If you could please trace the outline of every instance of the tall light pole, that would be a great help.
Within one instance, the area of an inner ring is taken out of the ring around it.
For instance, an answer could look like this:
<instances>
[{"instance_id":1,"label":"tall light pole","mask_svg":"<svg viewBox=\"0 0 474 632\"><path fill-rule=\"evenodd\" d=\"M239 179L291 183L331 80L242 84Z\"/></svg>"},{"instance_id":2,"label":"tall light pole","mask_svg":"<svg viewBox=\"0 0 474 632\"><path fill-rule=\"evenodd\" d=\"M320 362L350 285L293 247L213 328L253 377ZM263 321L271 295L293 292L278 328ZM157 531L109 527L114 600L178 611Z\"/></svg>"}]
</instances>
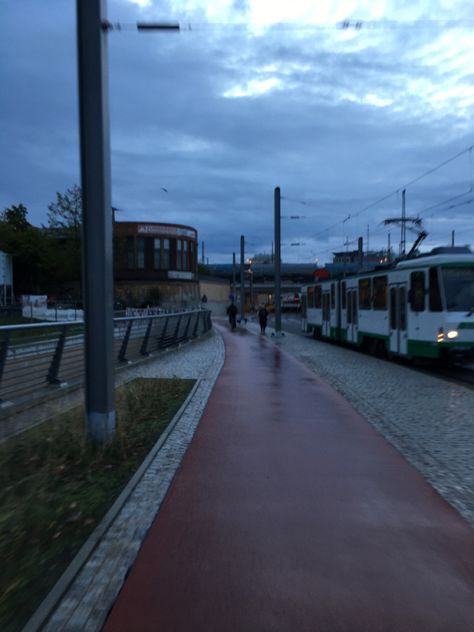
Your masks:
<instances>
[{"instance_id":1,"label":"tall light pole","mask_svg":"<svg viewBox=\"0 0 474 632\"><path fill-rule=\"evenodd\" d=\"M276 187L274 191L274 239L275 245L274 268L275 290L275 336L281 336L281 195L280 188Z\"/></svg>"},{"instance_id":2,"label":"tall light pole","mask_svg":"<svg viewBox=\"0 0 474 632\"><path fill-rule=\"evenodd\" d=\"M115 431L115 403L114 398L115 364L113 338L113 227L111 208L111 180L109 119L107 33L115 27L106 20L106 0L76 0L77 24L81 175L83 202L83 294L85 322L85 380L87 433L95 442L106 442L112 439ZM179 30L179 24L137 24L138 30Z\"/></svg>"},{"instance_id":3,"label":"tall light pole","mask_svg":"<svg viewBox=\"0 0 474 632\"><path fill-rule=\"evenodd\" d=\"M240 240L240 310L241 314L240 318L240 322L243 323L245 319L245 306L244 308L245 300L244 273L244 264L245 244L245 240L244 235L241 235Z\"/></svg>"},{"instance_id":4,"label":"tall light pole","mask_svg":"<svg viewBox=\"0 0 474 632\"><path fill-rule=\"evenodd\" d=\"M87 433L96 442L106 442L114 436L115 428L113 329L113 282L111 192L110 144L107 68L107 31L102 27L106 20L104 0L91 1L77 0L77 19L81 176L83 200L83 287L85 326L85 359L86 413Z\"/></svg>"},{"instance_id":5,"label":"tall light pole","mask_svg":"<svg viewBox=\"0 0 474 632\"><path fill-rule=\"evenodd\" d=\"M236 254L237 253L233 252L232 274L232 295L233 297L232 302L236 301L235 292L236 294Z\"/></svg>"}]
</instances>

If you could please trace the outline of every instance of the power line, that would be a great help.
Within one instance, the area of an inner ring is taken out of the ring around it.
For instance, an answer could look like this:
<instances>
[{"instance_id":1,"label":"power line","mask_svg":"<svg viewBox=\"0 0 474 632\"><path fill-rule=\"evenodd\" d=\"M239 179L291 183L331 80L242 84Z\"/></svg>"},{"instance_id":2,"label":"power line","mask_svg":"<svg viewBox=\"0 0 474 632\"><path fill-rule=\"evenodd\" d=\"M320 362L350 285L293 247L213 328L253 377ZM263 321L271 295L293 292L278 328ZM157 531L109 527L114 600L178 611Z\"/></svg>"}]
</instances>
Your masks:
<instances>
[{"instance_id":1,"label":"power line","mask_svg":"<svg viewBox=\"0 0 474 632\"><path fill-rule=\"evenodd\" d=\"M400 190L406 189L410 186L447 165L468 152L472 152L474 145L472 145L454 155L418 176L405 184L400 186L389 193L351 214L352 218L358 217L363 213L373 207L390 198L391 196L400 192ZM310 207L316 208L316 203L305 200L300 200L283 196L282 199L295 203ZM321 204L318 204L317 208L320 208ZM336 225L341 223L341 219Z\"/></svg>"}]
</instances>

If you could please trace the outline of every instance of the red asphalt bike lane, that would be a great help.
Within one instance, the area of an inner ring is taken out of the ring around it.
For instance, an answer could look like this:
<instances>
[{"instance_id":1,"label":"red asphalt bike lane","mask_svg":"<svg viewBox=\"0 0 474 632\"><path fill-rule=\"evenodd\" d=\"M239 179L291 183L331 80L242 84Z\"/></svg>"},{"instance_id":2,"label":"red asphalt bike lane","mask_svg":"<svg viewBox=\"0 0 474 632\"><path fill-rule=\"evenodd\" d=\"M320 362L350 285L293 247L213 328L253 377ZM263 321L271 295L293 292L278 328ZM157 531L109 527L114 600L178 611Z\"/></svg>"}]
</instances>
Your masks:
<instances>
[{"instance_id":1,"label":"red asphalt bike lane","mask_svg":"<svg viewBox=\"0 0 474 632\"><path fill-rule=\"evenodd\" d=\"M474 630L474 534L469 526L383 438L334 389L264 337L239 330L233 334L222 328L227 357L190 447L106 623L104 632L386 632L445 632Z\"/></svg>"}]
</instances>

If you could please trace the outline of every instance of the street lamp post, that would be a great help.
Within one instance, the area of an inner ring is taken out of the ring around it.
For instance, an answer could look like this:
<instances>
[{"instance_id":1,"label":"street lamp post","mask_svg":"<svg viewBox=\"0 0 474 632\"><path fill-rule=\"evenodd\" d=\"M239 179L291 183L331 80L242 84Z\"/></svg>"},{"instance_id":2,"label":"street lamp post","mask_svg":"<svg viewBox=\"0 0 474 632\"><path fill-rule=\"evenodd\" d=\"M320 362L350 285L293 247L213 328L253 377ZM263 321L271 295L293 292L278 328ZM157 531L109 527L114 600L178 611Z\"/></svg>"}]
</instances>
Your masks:
<instances>
[{"instance_id":1,"label":"street lamp post","mask_svg":"<svg viewBox=\"0 0 474 632\"><path fill-rule=\"evenodd\" d=\"M281 196L280 187L276 187L274 191L274 234L275 248L274 267L275 289L275 336L281 336L281 255Z\"/></svg>"},{"instance_id":2,"label":"street lamp post","mask_svg":"<svg viewBox=\"0 0 474 632\"><path fill-rule=\"evenodd\" d=\"M240 240L240 312L241 310L240 322L243 323L245 319L245 298L244 275L244 264L245 244L245 240L244 235L241 235Z\"/></svg>"},{"instance_id":3,"label":"street lamp post","mask_svg":"<svg viewBox=\"0 0 474 632\"><path fill-rule=\"evenodd\" d=\"M85 332L85 369L86 413L87 433L96 442L107 442L113 437L115 430L113 332L113 278L112 255L111 180L108 90L106 73L107 65L107 33L103 26L105 19L105 0L94 2L77 0L77 20L81 173L83 203L83 285Z\"/></svg>"},{"instance_id":4,"label":"street lamp post","mask_svg":"<svg viewBox=\"0 0 474 632\"><path fill-rule=\"evenodd\" d=\"M115 27L106 20L106 0L76 0L78 57L80 151L81 157L81 178L83 201L83 288L85 331L85 381L87 434L95 441L101 443L111 440L115 432L114 372L113 305L113 225L111 209L111 179L109 113L107 70L107 33ZM137 30L179 30L179 24L148 24L138 23Z\"/></svg>"}]
</instances>

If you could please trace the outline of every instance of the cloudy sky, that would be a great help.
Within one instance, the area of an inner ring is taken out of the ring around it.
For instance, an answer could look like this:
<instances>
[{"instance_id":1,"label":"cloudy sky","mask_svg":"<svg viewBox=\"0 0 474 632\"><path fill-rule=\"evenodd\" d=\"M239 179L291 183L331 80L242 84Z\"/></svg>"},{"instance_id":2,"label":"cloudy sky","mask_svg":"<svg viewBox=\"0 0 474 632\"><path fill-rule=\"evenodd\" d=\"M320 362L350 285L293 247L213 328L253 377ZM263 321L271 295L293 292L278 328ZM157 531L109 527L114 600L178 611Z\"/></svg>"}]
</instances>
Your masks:
<instances>
[{"instance_id":1,"label":"cloudy sky","mask_svg":"<svg viewBox=\"0 0 474 632\"><path fill-rule=\"evenodd\" d=\"M406 186L407 215L422 217L429 234L423 249L450 242L453 228L457 244L474 243L473 143L474 85L474 3L470 0L206 0L108 0L108 19L124 27L109 34L109 65L113 204L121 210L117 220L166 221L196 227L211 262L230 262L244 233L247 256L272 249L274 186L282 187L282 257L284 261L329 261L332 251L353 248L358 235L369 236L371 248L386 247L388 235L383 219L400 214L402 189ZM79 170L75 12L75 0L1 0L0 59L3 92L0 108L3 143L0 170L0 209L21 202L27 206L32 224L46 224L47 205L60 193L80 181ZM138 33L133 26L138 20L178 21L182 28L180 33ZM398 249L399 229L391 226L391 243ZM340 28L342 20L351 20L349 28Z\"/></svg>"}]
</instances>

